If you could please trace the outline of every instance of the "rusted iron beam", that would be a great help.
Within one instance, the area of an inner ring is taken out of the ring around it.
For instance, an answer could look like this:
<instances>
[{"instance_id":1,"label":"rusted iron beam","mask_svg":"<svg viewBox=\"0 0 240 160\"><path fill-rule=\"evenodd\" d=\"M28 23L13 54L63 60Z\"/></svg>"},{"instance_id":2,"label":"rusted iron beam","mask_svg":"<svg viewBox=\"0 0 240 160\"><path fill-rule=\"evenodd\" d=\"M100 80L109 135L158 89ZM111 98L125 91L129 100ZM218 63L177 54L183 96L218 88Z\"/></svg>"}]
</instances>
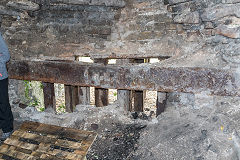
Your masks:
<instances>
[{"instance_id":1,"label":"rusted iron beam","mask_svg":"<svg viewBox=\"0 0 240 160\"><path fill-rule=\"evenodd\" d=\"M108 105L109 103L108 96L109 92L108 89L99 88L95 88L95 106L98 107L103 107Z\"/></svg>"},{"instance_id":2,"label":"rusted iron beam","mask_svg":"<svg viewBox=\"0 0 240 160\"><path fill-rule=\"evenodd\" d=\"M152 90L166 92L186 92L193 93L206 92L209 94L227 96L240 96L240 77L237 72L230 70L186 67L178 68L165 67L148 64L134 65L112 65L90 64L86 64L77 62L37 61L17 60L13 60L8 64L9 78L23 80L35 80L52 83L60 83L69 85L98 87L103 88L137 90Z\"/></svg>"},{"instance_id":3,"label":"rusted iron beam","mask_svg":"<svg viewBox=\"0 0 240 160\"><path fill-rule=\"evenodd\" d=\"M156 117L165 111L165 110L167 103L168 97L170 93L164 92L157 92L157 96L156 105L157 109L156 110ZM163 57L162 58L158 58L159 61L162 61L167 59Z\"/></svg>"},{"instance_id":4,"label":"rusted iron beam","mask_svg":"<svg viewBox=\"0 0 240 160\"><path fill-rule=\"evenodd\" d=\"M56 105L55 94L54 87L54 83L47 83L43 82L42 85L43 85L44 101L45 109L49 108L53 108L56 112Z\"/></svg>"},{"instance_id":5,"label":"rusted iron beam","mask_svg":"<svg viewBox=\"0 0 240 160\"><path fill-rule=\"evenodd\" d=\"M124 108L124 111L132 111L132 95L130 90L118 90L117 93L117 98L119 106Z\"/></svg>"},{"instance_id":6,"label":"rusted iron beam","mask_svg":"<svg viewBox=\"0 0 240 160\"><path fill-rule=\"evenodd\" d=\"M91 104L90 103L90 87L87 87L75 86L75 100L76 104L87 105ZM79 61L79 57L77 56L75 56L75 61Z\"/></svg>"},{"instance_id":7,"label":"rusted iron beam","mask_svg":"<svg viewBox=\"0 0 240 160\"><path fill-rule=\"evenodd\" d=\"M146 94L146 90L142 91L138 90L139 91L133 91L134 101L134 111L143 112L144 108L144 101ZM145 60L143 59L136 59L135 58L134 63L144 63Z\"/></svg>"},{"instance_id":8,"label":"rusted iron beam","mask_svg":"<svg viewBox=\"0 0 240 160\"><path fill-rule=\"evenodd\" d=\"M134 111L141 112L143 112L144 108L144 92L142 91L136 90L133 92L134 98Z\"/></svg>"},{"instance_id":9,"label":"rusted iron beam","mask_svg":"<svg viewBox=\"0 0 240 160\"><path fill-rule=\"evenodd\" d=\"M73 112L73 111L77 104L78 100L78 88L75 86L68 85L64 85L65 93L65 100L66 112L71 112L69 113Z\"/></svg>"},{"instance_id":10,"label":"rusted iron beam","mask_svg":"<svg viewBox=\"0 0 240 160\"><path fill-rule=\"evenodd\" d=\"M109 92L109 90L108 89L100 88L96 87L98 88L95 88L95 105L96 107L100 107L107 106L109 102L108 98ZM108 59L94 59L94 63L96 63L106 65L108 64Z\"/></svg>"},{"instance_id":11,"label":"rusted iron beam","mask_svg":"<svg viewBox=\"0 0 240 160\"><path fill-rule=\"evenodd\" d=\"M124 111L133 111L132 101L132 97L133 93L132 95L133 92L130 90L123 90L119 89L118 91L117 89L117 98L119 106L123 107L124 109ZM126 65L130 63L132 63L135 61L132 59L118 59L117 61L116 59L116 64L121 65Z\"/></svg>"},{"instance_id":12,"label":"rusted iron beam","mask_svg":"<svg viewBox=\"0 0 240 160\"><path fill-rule=\"evenodd\" d=\"M169 93L157 92L157 98L156 105L157 109L156 112L156 116L157 116L164 112L166 107L167 101L167 97L168 95L167 94Z\"/></svg>"},{"instance_id":13,"label":"rusted iron beam","mask_svg":"<svg viewBox=\"0 0 240 160\"><path fill-rule=\"evenodd\" d=\"M90 105L90 87L78 87L78 93L79 99L78 103L82 105Z\"/></svg>"}]
</instances>

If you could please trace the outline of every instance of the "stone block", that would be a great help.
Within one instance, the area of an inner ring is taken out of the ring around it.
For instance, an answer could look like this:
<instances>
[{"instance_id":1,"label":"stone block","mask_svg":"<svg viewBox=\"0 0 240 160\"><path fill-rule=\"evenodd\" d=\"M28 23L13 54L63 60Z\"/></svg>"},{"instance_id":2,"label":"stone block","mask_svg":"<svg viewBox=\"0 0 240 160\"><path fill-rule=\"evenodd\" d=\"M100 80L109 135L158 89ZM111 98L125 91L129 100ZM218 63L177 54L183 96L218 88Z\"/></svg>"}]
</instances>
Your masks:
<instances>
[{"instance_id":1,"label":"stone block","mask_svg":"<svg viewBox=\"0 0 240 160\"><path fill-rule=\"evenodd\" d=\"M94 14L98 14L100 19L103 19L114 20L114 16L116 15L112 12L97 12ZM91 13L91 15L92 15L92 14Z\"/></svg>"},{"instance_id":2,"label":"stone block","mask_svg":"<svg viewBox=\"0 0 240 160\"><path fill-rule=\"evenodd\" d=\"M169 6L167 7L168 11L175 13L180 13L184 11L187 12L187 11L191 11L192 6L196 5L195 4L195 2L189 1L185 3L180 3L175 5Z\"/></svg>"},{"instance_id":3,"label":"stone block","mask_svg":"<svg viewBox=\"0 0 240 160\"><path fill-rule=\"evenodd\" d=\"M201 16L202 20L205 21L214 21L224 17L234 15L238 17L240 17L240 12L239 7L240 9L240 4L218 4L220 5L216 5L212 7L206 8L202 15Z\"/></svg>"},{"instance_id":4,"label":"stone block","mask_svg":"<svg viewBox=\"0 0 240 160\"><path fill-rule=\"evenodd\" d=\"M89 25L90 25L104 26L105 25L110 26L114 23L113 22L109 20L105 20L99 19L97 20L89 20Z\"/></svg>"},{"instance_id":5,"label":"stone block","mask_svg":"<svg viewBox=\"0 0 240 160\"><path fill-rule=\"evenodd\" d=\"M201 32L202 33L207 36L212 36L213 32L212 34L212 29L206 29Z\"/></svg>"},{"instance_id":6,"label":"stone block","mask_svg":"<svg viewBox=\"0 0 240 160\"><path fill-rule=\"evenodd\" d=\"M135 32L131 34L127 37L126 36L126 40L141 40L139 41L153 39L157 37L161 37L163 34L163 32L146 31L145 31L141 32Z\"/></svg>"},{"instance_id":7,"label":"stone block","mask_svg":"<svg viewBox=\"0 0 240 160\"><path fill-rule=\"evenodd\" d=\"M240 27L234 28L229 28L229 27L225 25L220 25L222 26L218 26L215 30L215 33L226 37L236 39L240 38Z\"/></svg>"},{"instance_id":8,"label":"stone block","mask_svg":"<svg viewBox=\"0 0 240 160\"><path fill-rule=\"evenodd\" d=\"M232 4L236 3L240 3L240 0L222 0L222 3Z\"/></svg>"},{"instance_id":9,"label":"stone block","mask_svg":"<svg viewBox=\"0 0 240 160\"><path fill-rule=\"evenodd\" d=\"M164 34L170 36L171 35L175 35L176 34L176 30L166 30Z\"/></svg>"},{"instance_id":10,"label":"stone block","mask_svg":"<svg viewBox=\"0 0 240 160\"><path fill-rule=\"evenodd\" d=\"M120 8L125 6L126 4L124 0L110 0L112 1L106 0L51 0L51 3L60 3L67 4L82 5L95 5L100 6L104 5L107 6L120 7Z\"/></svg>"},{"instance_id":11,"label":"stone block","mask_svg":"<svg viewBox=\"0 0 240 160\"><path fill-rule=\"evenodd\" d=\"M166 23L165 25L167 30L176 30L177 28L177 24L171 23Z\"/></svg>"},{"instance_id":12,"label":"stone block","mask_svg":"<svg viewBox=\"0 0 240 160\"><path fill-rule=\"evenodd\" d=\"M169 22L173 22L173 20L171 16L166 14L156 14L158 15L154 15L154 21L157 22L165 22L165 23Z\"/></svg>"},{"instance_id":13,"label":"stone block","mask_svg":"<svg viewBox=\"0 0 240 160\"><path fill-rule=\"evenodd\" d=\"M233 16L228 16L226 17L225 17L217 21L216 22L217 25L222 25L222 24L226 25L230 28L233 28L240 27L240 18Z\"/></svg>"},{"instance_id":14,"label":"stone block","mask_svg":"<svg viewBox=\"0 0 240 160\"><path fill-rule=\"evenodd\" d=\"M180 3L188 2L190 0L164 0L164 4L167 5L172 5Z\"/></svg>"},{"instance_id":15,"label":"stone block","mask_svg":"<svg viewBox=\"0 0 240 160\"><path fill-rule=\"evenodd\" d=\"M128 29L131 31L139 31L141 26L136 24L129 24Z\"/></svg>"},{"instance_id":16,"label":"stone block","mask_svg":"<svg viewBox=\"0 0 240 160\"><path fill-rule=\"evenodd\" d=\"M201 25L199 24L183 24L183 29L186 30L200 30L201 29Z\"/></svg>"},{"instance_id":17,"label":"stone block","mask_svg":"<svg viewBox=\"0 0 240 160\"><path fill-rule=\"evenodd\" d=\"M145 25L150 22L153 21L154 21L154 16L152 15L138 15L136 18L136 23L140 25Z\"/></svg>"},{"instance_id":18,"label":"stone block","mask_svg":"<svg viewBox=\"0 0 240 160\"><path fill-rule=\"evenodd\" d=\"M91 5L103 5L117 7L121 7L119 8L125 7L126 3L124 0L92 0L90 4Z\"/></svg>"},{"instance_id":19,"label":"stone block","mask_svg":"<svg viewBox=\"0 0 240 160\"><path fill-rule=\"evenodd\" d=\"M204 24L204 28L207 29L213 29L214 28L214 24L211 22L205 22Z\"/></svg>"},{"instance_id":20,"label":"stone block","mask_svg":"<svg viewBox=\"0 0 240 160\"><path fill-rule=\"evenodd\" d=\"M193 42L197 40L201 35L200 31L195 31L191 32L187 32L187 41L189 42Z\"/></svg>"},{"instance_id":21,"label":"stone block","mask_svg":"<svg viewBox=\"0 0 240 160\"><path fill-rule=\"evenodd\" d=\"M199 12L197 11L193 12L182 13L174 17L173 21L176 23L180 23L191 24L196 24L200 23L200 19Z\"/></svg>"},{"instance_id":22,"label":"stone block","mask_svg":"<svg viewBox=\"0 0 240 160\"><path fill-rule=\"evenodd\" d=\"M70 11L78 11L83 12L87 7L88 6L78 5L73 5L67 4L69 5L63 4L56 4L54 5L43 5L41 8L41 10L52 10L56 11L54 10Z\"/></svg>"},{"instance_id":23,"label":"stone block","mask_svg":"<svg viewBox=\"0 0 240 160\"><path fill-rule=\"evenodd\" d=\"M177 24L176 27L176 33L179 34L183 34L184 32L183 25L181 24Z\"/></svg>"},{"instance_id":24,"label":"stone block","mask_svg":"<svg viewBox=\"0 0 240 160\"><path fill-rule=\"evenodd\" d=\"M21 14L19 12L9 9L8 9L5 7L0 5L0 15L5 15L14 16L18 16Z\"/></svg>"},{"instance_id":25,"label":"stone block","mask_svg":"<svg viewBox=\"0 0 240 160\"><path fill-rule=\"evenodd\" d=\"M153 39L155 35L154 32L148 31L143 32L139 33L137 40L144 40L149 39Z\"/></svg>"},{"instance_id":26,"label":"stone block","mask_svg":"<svg viewBox=\"0 0 240 160\"><path fill-rule=\"evenodd\" d=\"M141 25L140 24L140 28L139 26L141 32L148 31L154 31L154 24L152 25L143 25L145 26Z\"/></svg>"},{"instance_id":27,"label":"stone block","mask_svg":"<svg viewBox=\"0 0 240 160\"><path fill-rule=\"evenodd\" d=\"M87 12L112 12L113 9L111 7L101 6L84 6L84 11Z\"/></svg>"},{"instance_id":28,"label":"stone block","mask_svg":"<svg viewBox=\"0 0 240 160\"><path fill-rule=\"evenodd\" d=\"M52 5L53 3L57 3L70 4L81 5L86 5L90 4L91 0L51 0Z\"/></svg>"},{"instance_id":29,"label":"stone block","mask_svg":"<svg viewBox=\"0 0 240 160\"><path fill-rule=\"evenodd\" d=\"M166 29L166 24L164 23L155 23L154 26L154 30L158 31L162 31Z\"/></svg>"},{"instance_id":30,"label":"stone block","mask_svg":"<svg viewBox=\"0 0 240 160\"><path fill-rule=\"evenodd\" d=\"M101 27L91 26L92 27L88 26L86 28L86 33L94 35L94 34L105 35L110 35L111 33L111 28L105 26Z\"/></svg>"},{"instance_id":31,"label":"stone block","mask_svg":"<svg viewBox=\"0 0 240 160\"><path fill-rule=\"evenodd\" d=\"M40 9L39 5L30 1L26 0L21 0L23 1L9 1L6 5L6 6L21 10L31 11L35 11Z\"/></svg>"},{"instance_id":32,"label":"stone block","mask_svg":"<svg viewBox=\"0 0 240 160\"><path fill-rule=\"evenodd\" d=\"M181 12L182 11L182 7L177 5L175 6L171 6L170 9L171 7L171 12Z\"/></svg>"},{"instance_id":33,"label":"stone block","mask_svg":"<svg viewBox=\"0 0 240 160\"><path fill-rule=\"evenodd\" d=\"M165 31L155 31L154 33L154 37L152 38L156 39L159 39L163 37L166 33L167 30L163 30ZM174 34L175 34L175 33L174 32Z\"/></svg>"},{"instance_id":34,"label":"stone block","mask_svg":"<svg viewBox=\"0 0 240 160\"><path fill-rule=\"evenodd\" d=\"M49 5L50 3L50 1L48 0L29 0L32 2L43 5Z\"/></svg>"},{"instance_id":35,"label":"stone block","mask_svg":"<svg viewBox=\"0 0 240 160\"><path fill-rule=\"evenodd\" d=\"M111 28L105 26L101 28L99 28L98 34L101 35L110 35L111 33Z\"/></svg>"}]
</instances>

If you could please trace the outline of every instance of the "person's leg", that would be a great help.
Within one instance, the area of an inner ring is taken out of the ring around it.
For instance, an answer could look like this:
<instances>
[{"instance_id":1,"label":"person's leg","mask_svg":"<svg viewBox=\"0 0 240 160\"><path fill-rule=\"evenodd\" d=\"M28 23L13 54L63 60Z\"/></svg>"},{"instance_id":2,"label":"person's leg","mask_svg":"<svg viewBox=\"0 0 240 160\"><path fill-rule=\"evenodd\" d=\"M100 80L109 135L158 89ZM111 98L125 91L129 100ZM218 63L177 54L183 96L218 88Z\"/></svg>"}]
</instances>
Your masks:
<instances>
[{"instance_id":1,"label":"person's leg","mask_svg":"<svg viewBox=\"0 0 240 160\"><path fill-rule=\"evenodd\" d=\"M8 89L8 79L3 79L5 80L0 80L0 126L3 132L3 133L7 133L13 131L13 117L11 109L9 102Z\"/></svg>"}]
</instances>

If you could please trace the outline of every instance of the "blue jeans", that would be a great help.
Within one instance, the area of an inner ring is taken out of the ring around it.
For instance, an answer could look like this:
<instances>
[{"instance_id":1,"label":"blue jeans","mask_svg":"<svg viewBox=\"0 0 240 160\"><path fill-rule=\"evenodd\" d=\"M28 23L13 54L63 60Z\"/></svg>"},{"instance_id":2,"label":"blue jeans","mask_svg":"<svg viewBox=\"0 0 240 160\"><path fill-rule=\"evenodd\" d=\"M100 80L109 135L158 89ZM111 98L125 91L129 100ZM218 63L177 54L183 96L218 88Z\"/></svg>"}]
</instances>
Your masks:
<instances>
[{"instance_id":1,"label":"blue jeans","mask_svg":"<svg viewBox=\"0 0 240 160\"><path fill-rule=\"evenodd\" d=\"M9 104L8 87L8 78L5 79L1 80L0 81L0 127L4 133L11 132L13 129L13 117L10 104Z\"/></svg>"}]
</instances>

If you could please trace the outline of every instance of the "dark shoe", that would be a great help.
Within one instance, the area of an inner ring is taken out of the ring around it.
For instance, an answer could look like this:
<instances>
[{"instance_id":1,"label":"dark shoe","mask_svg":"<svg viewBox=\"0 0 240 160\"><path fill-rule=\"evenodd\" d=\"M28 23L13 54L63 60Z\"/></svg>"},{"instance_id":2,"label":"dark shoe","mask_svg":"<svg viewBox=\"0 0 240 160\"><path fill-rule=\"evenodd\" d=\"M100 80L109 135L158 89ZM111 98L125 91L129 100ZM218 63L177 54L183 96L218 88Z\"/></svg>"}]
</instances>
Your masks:
<instances>
[{"instance_id":1,"label":"dark shoe","mask_svg":"<svg viewBox=\"0 0 240 160\"><path fill-rule=\"evenodd\" d=\"M9 132L3 133L0 139L2 140L0 141L4 141L12 135L13 131Z\"/></svg>"}]
</instances>

